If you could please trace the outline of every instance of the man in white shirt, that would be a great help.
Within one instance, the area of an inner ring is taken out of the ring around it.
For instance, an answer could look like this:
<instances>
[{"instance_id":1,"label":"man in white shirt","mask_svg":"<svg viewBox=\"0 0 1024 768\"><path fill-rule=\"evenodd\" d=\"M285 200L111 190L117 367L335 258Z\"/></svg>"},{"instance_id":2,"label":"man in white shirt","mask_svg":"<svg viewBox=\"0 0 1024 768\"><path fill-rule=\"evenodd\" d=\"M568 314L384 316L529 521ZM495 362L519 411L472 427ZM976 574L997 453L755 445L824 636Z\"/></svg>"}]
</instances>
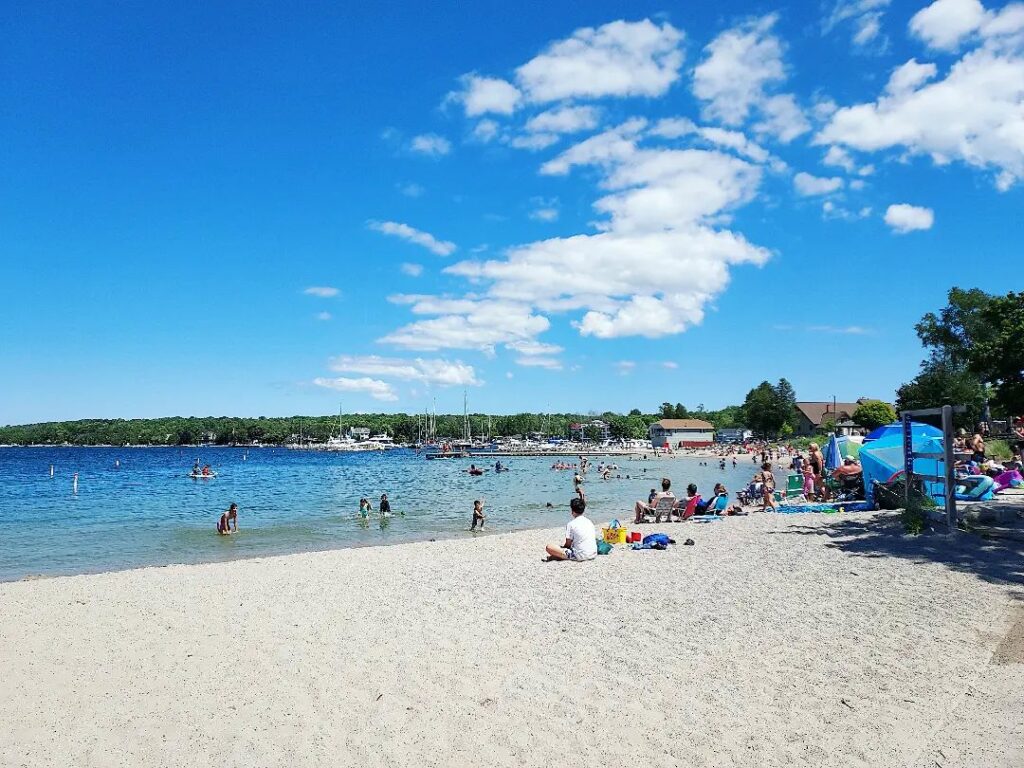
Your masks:
<instances>
[{"instance_id":1,"label":"man in white shirt","mask_svg":"<svg viewBox=\"0 0 1024 768\"><path fill-rule=\"evenodd\" d=\"M563 545L550 544L546 546L547 561L556 560L569 560L582 561L595 559L597 552L596 531L593 523L585 515L586 505L584 499L578 497L571 500L570 505L572 517L566 528L565 541Z\"/></svg>"}]
</instances>

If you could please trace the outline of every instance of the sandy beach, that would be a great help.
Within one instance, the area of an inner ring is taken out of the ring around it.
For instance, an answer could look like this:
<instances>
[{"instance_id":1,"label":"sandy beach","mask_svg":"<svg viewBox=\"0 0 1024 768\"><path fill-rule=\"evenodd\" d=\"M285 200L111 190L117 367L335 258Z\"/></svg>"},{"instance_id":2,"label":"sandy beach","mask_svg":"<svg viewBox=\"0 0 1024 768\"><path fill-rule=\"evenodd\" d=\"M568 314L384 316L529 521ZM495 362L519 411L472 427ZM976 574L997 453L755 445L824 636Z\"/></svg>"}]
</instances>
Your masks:
<instances>
[{"instance_id":1,"label":"sandy beach","mask_svg":"<svg viewBox=\"0 0 1024 768\"><path fill-rule=\"evenodd\" d=\"M562 529L0 584L0 766L521 766L625 766L1020 766L1024 761L1023 544L993 544L972 536L908 538L886 513L853 515L755 515L700 525L645 526L696 540L663 552L616 551L589 563L541 564L542 543L560 537Z\"/></svg>"}]
</instances>

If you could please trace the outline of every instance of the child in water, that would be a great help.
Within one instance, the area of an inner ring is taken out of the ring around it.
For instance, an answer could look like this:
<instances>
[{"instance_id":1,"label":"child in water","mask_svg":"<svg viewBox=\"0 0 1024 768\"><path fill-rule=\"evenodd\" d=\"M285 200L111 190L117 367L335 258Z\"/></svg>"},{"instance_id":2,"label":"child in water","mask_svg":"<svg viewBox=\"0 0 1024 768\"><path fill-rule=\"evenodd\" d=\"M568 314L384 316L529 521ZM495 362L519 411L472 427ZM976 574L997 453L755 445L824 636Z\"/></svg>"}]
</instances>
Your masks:
<instances>
[{"instance_id":1,"label":"child in water","mask_svg":"<svg viewBox=\"0 0 1024 768\"><path fill-rule=\"evenodd\" d=\"M222 514L217 525L217 530L220 535L229 535L233 532L237 532L237 504L232 502L228 511Z\"/></svg>"},{"instance_id":2,"label":"child in water","mask_svg":"<svg viewBox=\"0 0 1024 768\"><path fill-rule=\"evenodd\" d=\"M365 497L360 499L359 506L359 514L362 519L367 519L369 515L372 510L372 508L368 500Z\"/></svg>"},{"instance_id":3,"label":"child in water","mask_svg":"<svg viewBox=\"0 0 1024 768\"><path fill-rule=\"evenodd\" d=\"M392 513L391 506L386 493L385 493L380 496L379 511L381 517L390 517Z\"/></svg>"},{"instance_id":4,"label":"child in water","mask_svg":"<svg viewBox=\"0 0 1024 768\"><path fill-rule=\"evenodd\" d=\"M483 502L475 499L473 509L471 530L476 530L478 522L481 530L484 528L485 516L483 512Z\"/></svg>"}]
</instances>

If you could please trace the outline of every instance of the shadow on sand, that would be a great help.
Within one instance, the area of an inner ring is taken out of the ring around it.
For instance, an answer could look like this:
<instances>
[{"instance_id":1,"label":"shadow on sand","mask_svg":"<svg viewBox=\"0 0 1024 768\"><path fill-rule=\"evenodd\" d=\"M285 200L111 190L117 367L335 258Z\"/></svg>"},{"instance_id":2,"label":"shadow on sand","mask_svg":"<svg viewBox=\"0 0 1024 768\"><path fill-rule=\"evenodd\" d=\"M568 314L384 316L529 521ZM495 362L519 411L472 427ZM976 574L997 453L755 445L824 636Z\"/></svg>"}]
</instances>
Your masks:
<instances>
[{"instance_id":1,"label":"shadow on sand","mask_svg":"<svg viewBox=\"0 0 1024 768\"><path fill-rule=\"evenodd\" d=\"M824 545L860 557L902 557L917 563L939 563L953 570L971 573L987 582L1024 587L1024 541L987 539L971 533L959 532L953 535L931 532L915 536L905 534L900 519L895 516L874 517L838 519L822 526L793 525L785 530L775 531L772 535L801 535L826 537L829 541ZM1012 590L1016 599L1024 599L1024 592Z\"/></svg>"}]
</instances>

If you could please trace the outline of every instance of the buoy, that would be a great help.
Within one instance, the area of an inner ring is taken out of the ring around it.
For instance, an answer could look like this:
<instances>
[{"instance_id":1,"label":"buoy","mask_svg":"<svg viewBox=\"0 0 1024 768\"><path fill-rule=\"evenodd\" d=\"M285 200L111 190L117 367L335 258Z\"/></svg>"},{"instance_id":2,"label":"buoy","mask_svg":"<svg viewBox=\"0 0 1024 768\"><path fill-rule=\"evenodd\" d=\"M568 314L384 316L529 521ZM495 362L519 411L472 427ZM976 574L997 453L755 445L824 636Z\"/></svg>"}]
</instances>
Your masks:
<instances>
[{"instance_id":1,"label":"buoy","mask_svg":"<svg viewBox=\"0 0 1024 768\"><path fill-rule=\"evenodd\" d=\"M54 467L51 463L49 473L51 478L55 477L54 476Z\"/></svg>"},{"instance_id":2,"label":"buoy","mask_svg":"<svg viewBox=\"0 0 1024 768\"><path fill-rule=\"evenodd\" d=\"M73 476L73 493L77 495L78 491L78 473L76 472Z\"/></svg>"}]
</instances>

